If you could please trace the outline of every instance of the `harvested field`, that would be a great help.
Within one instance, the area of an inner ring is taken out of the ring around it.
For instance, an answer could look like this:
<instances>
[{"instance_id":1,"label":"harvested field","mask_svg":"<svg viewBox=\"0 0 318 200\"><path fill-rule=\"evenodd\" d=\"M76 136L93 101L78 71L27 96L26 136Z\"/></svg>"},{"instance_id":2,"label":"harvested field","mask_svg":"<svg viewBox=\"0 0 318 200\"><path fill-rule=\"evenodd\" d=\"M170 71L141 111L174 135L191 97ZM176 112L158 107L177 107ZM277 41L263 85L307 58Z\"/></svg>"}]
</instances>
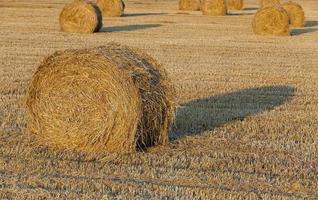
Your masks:
<instances>
[{"instance_id":1,"label":"harvested field","mask_svg":"<svg viewBox=\"0 0 318 200\"><path fill-rule=\"evenodd\" d=\"M229 199L318 199L318 44L318 2L314 0L296 0L304 9L307 23L301 28L291 28L291 37L260 36L254 35L251 25L253 15L259 6L259 1L249 0L244 1L244 9L239 11L230 11L229 15L215 17L205 16L199 11L178 11L178 1L166 0L127 0L124 17L104 19L102 32L91 34L64 33L59 31L58 16L67 0L32 0L8 1L0 0L0 171L0 199L38 199L45 197L53 199ZM27 85L36 69L46 56L58 50L95 47L112 41L140 48L155 58L164 66L176 87L179 106L177 112L176 121L170 133L171 140L168 145L151 147L144 152L123 155L107 154L96 156L80 154L73 152L61 152L43 147L35 148L31 138L25 134L26 112L23 106Z\"/></svg>"}]
</instances>

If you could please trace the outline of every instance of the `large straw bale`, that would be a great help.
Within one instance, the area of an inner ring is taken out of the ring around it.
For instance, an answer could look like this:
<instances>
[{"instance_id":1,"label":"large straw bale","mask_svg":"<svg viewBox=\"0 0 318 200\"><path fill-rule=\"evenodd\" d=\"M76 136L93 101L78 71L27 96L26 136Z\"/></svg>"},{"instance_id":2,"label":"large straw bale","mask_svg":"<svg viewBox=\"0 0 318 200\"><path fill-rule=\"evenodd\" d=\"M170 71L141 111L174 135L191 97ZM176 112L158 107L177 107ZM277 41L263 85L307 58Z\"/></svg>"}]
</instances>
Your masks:
<instances>
[{"instance_id":1,"label":"large straw bale","mask_svg":"<svg viewBox=\"0 0 318 200\"><path fill-rule=\"evenodd\" d=\"M200 10L201 6L201 0L179 0L179 9L182 10L195 11Z\"/></svg>"},{"instance_id":2,"label":"large straw bale","mask_svg":"<svg viewBox=\"0 0 318 200\"><path fill-rule=\"evenodd\" d=\"M276 5L280 5L280 0L260 0L261 7L270 6Z\"/></svg>"},{"instance_id":3,"label":"large straw bale","mask_svg":"<svg viewBox=\"0 0 318 200\"><path fill-rule=\"evenodd\" d=\"M289 35L289 17L287 13L281 6L277 5L273 6L269 6L259 9L255 15L253 19L252 25L254 33L260 35L270 35L281 36L285 36Z\"/></svg>"},{"instance_id":4,"label":"large straw bale","mask_svg":"<svg viewBox=\"0 0 318 200\"><path fill-rule=\"evenodd\" d=\"M215 16L219 16L226 15L227 13L227 8L225 0L203 0L201 6L201 8L203 15Z\"/></svg>"},{"instance_id":5,"label":"large straw bale","mask_svg":"<svg viewBox=\"0 0 318 200\"><path fill-rule=\"evenodd\" d=\"M227 0L227 8L229 9L236 10L240 10L242 9L244 5L244 1L242 0Z\"/></svg>"},{"instance_id":6,"label":"large straw bale","mask_svg":"<svg viewBox=\"0 0 318 200\"><path fill-rule=\"evenodd\" d=\"M109 152L128 153L147 146L163 144L168 141L168 132L174 117L175 108L174 101L174 90L164 69L152 58L138 49L134 49L114 43L110 43L105 46L91 49L58 51L44 60L35 73L30 83L27 96L28 126L29 132L34 134L36 139L41 143L54 148L75 150L94 153Z\"/></svg>"},{"instance_id":7,"label":"large straw bale","mask_svg":"<svg viewBox=\"0 0 318 200\"><path fill-rule=\"evenodd\" d=\"M305 18L304 13L302 6L297 3L291 2L287 2L281 5L283 6L283 7L287 12L290 18L290 22L291 26L298 27L303 27L305 22Z\"/></svg>"},{"instance_id":8,"label":"large straw bale","mask_svg":"<svg viewBox=\"0 0 318 200\"><path fill-rule=\"evenodd\" d=\"M81 0L77 0L65 6L60 14L59 19L60 27L61 31L68 32L87 33L91 33L96 32L100 30L102 26L102 17L101 12L98 7L94 4L90 2Z\"/></svg>"},{"instance_id":9,"label":"large straw bale","mask_svg":"<svg viewBox=\"0 0 318 200\"><path fill-rule=\"evenodd\" d=\"M124 2L121 0L97 0L96 2L98 6L102 12L102 15L106 17L118 17L122 16L124 12L125 6Z\"/></svg>"}]
</instances>

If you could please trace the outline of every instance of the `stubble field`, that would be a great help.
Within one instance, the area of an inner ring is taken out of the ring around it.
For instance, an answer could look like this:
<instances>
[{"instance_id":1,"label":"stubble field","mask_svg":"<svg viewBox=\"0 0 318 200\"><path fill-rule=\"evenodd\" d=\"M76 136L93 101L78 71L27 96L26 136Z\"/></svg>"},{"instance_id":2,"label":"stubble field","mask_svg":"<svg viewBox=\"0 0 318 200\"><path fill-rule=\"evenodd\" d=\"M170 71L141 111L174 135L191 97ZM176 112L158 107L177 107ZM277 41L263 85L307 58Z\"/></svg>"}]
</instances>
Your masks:
<instances>
[{"instance_id":1,"label":"stubble field","mask_svg":"<svg viewBox=\"0 0 318 200\"><path fill-rule=\"evenodd\" d=\"M293 28L291 37L264 37L253 35L251 28L251 20L258 7L258 0L246 0L244 11L231 11L229 16L213 17L202 16L200 12L186 12L178 10L177 2L172 0L126 0L126 16L119 18L104 18L104 27L100 33L90 34L75 34L59 32L58 15L67 0L36 0L26 1L0 0L0 199L223 199L318 199L318 0L298 0L304 7L307 22L305 28ZM168 145L149 148L146 152L142 152L126 155L105 154L96 156L80 154L75 152L63 152L36 146L25 131L26 121L25 110L23 105L27 85L40 62L48 55L58 50L99 46L109 41L113 41L143 49L160 62L168 72L177 90L178 109L174 126L171 131L171 141Z\"/></svg>"}]
</instances>

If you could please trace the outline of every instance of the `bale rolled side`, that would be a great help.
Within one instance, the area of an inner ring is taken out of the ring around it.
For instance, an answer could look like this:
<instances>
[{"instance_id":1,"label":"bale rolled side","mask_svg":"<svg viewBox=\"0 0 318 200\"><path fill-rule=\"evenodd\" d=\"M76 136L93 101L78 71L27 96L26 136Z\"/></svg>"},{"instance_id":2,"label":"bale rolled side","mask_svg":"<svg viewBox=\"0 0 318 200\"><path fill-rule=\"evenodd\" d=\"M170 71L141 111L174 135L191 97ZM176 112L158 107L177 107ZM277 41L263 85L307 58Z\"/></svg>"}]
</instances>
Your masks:
<instances>
[{"instance_id":1,"label":"bale rolled side","mask_svg":"<svg viewBox=\"0 0 318 200\"><path fill-rule=\"evenodd\" d=\"M227 8L225 0L202 0L201 8L203 15L215 16L219 16L226 15L227 13Z\"/></svg>"},{"instance_id":2,"label":"bale rolled side","mask_svg":"<svg viewBox=\"0 0 318 200\"><path fill-rule=\"evenodd\" d=\"M258 35L268 35L281 36L285 36L289 35L289 17L287 13L281 6L276 5L274 6L269 6L259 9L255 15L252 22L252 25L254 33Z\"/></svg>"},{"instance_id":3,"label":"bale rolled side","mask_svg":"<svg viewBox=\"0 0 318 200\"><path fill-rule=\"evenodd\" d=\"M227 0L226 3L227 3L227 7L228 9L237 10L241 10L243 8L244 4L243 0Z\"/></svg>"},{"instance_id":4,"label":"bale rolled side","mask_svg":"<svg viewBox=\"0 0 318 200\"><path fill-rule=\"evenodd\" d=\"M65 6L60 14L59 18L59 22L61 31L66 32L89 33L91 33L96 32L100 30L102 26L102 17L101 12L97 6L95 4L81 0L78 0L66 5Z\"/></svg>"},{"instance_id":5,"label":"bale rolled side","mask_svg":"<svg viewBox=\"0 0 318 200\"><path fill-rule=\"evenodd\" d=\"M297 3L292 2L289 2L282 4L283 7L287 12L290 18L290 25L296 27L303 27L305 22L305 17L304 12L302 6Z\"/></svg>"},{"instance_id":6,"label":"bale rolled side","mask_svg":"<svg viewBox=\"0 0 318 200\"><path fill-rule=\"evenodd\" d=\"M201 6L201 0L179 0L179 9L182 10L195 11L200 10Z\"/></svg>"},{"instance_id":7,"label":"bale rolled side","mask_svg":"<svg viewBox=\"0 0 318 200\"><path fill-rule=\"evenodd\" d=\"M260 0L261 7L272 6L276 5L280 5L280 0Z\"/></svg>"},{"instance_id":8,"label":"bale rolled side","mask_svg":"<svg viewBox=\"0 0 318 200\"><path fill-rule=\"evenodd\" d=\"M124 2L121 0L97 0L96 3L98 7L99 7L101 11L103 16L108 17L118 17L122 16L124 12L125 6Z\"/></svg>"},{"instance_id":9,"label":"bale rolled side","mask_svg":"<svg viewBox=\"0 0 318 200\"><path fill-rule=\"evenodd\" d=\"M98 153L105 152L114 152L123 153L134 152L138 147L142 148L152 145L165 144L168 140L168 132L173 119L175 110L174 99L174 90L163 68L151 57L139 50L120 45L115 43L100 47L91 49L59 51L45 59L34 74L29 87L27 96L28 124L28 131L34 134L39 142L54 148L63 149L69 149L81 151Z\"/></svg>"}]
</instances>

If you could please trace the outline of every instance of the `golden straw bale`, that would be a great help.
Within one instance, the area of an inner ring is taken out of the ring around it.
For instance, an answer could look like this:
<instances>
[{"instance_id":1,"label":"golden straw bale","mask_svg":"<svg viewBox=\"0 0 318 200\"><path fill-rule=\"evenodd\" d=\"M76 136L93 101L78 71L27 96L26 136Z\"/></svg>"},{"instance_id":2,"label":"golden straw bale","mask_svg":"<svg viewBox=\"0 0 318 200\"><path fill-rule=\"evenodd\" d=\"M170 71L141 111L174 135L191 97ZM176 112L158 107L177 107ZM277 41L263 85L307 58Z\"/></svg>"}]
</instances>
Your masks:
<instances>
[{"instance_id":1,"label":"golden straw bale","mask_svg":"<svg viewBox=\"0 0 318 200\"><path fill-rule=\"evenodd\" d=\"M67 32L90 33L96 32L100 30L102 27L102 16L100 11L98 7L94 4L90 2L83 1L77 0L72 3L68 4L65 6L60 14L59 19L60 27L61 31Z\"/></svg>"},{"instance_id":2,"label":"golden straw bale","mask_svg":"<svg viewBox=\"0 0 318 200\"><path fill-rule=\"evenodd\" d=\"M280 4L280 0L261 0L261 7L270 6L277 5L278 4L279 5Z\"/></svg>"},{"instance_id":3,"label":"golden straw bale","mask_svg":"<svg viewBox=\"0 0 318 200\"><path fill-rule=\"evenodd\" d=\"M303 8L299 4L292 2L289 2L282 4L283 7L287 12L290 18L290 22L291 26L298 27L303 27L305 22L305 18Z\"/></svg>"},{"instance_id":4,"label":"golden straw bale","mask_svg":"<svg viewBox=\"0 0 318 200\"><path fill-rule=\"evenodd\" d=\"M201 4L201 0L179 0L179 8L180 10L184 10L195 11L200 10Z\"/></svg>"},{"instance_id":5,"label":"golden straw bale","mask_svg":"<svg viewBox=\"0 0 318 200\"><path fill-rule=\"evenodd\" d=\"M124 12L125 6L124 2L121 0L97 0L96 3L102 12L102 15L106 17L118 17L122 16Z\"/></svg>"},{"instance_id":6,"label":"golden straw bale","mask_svg":"<svg viewBox=\"0 0 318 200\"><path fill-rule=\"evenodd\" d=\"M255 15L253 19L252 25L254 33L260 35L270 35L281 36L285 36L289 35L289 17L286 11L280 6L276 5L277 6L269 6L259 9Z\"/></svg>"},{"instance_id":7,"label":"golden straw bale","mask_svg":"<svg viewBox=\"0 0 318 200\"><path fill-rule=\"evenodd\" d=\"M225 0L203 0L201 6L201 8L203 15L215 16L219 16L226 15L227 13L227 8Z\"/></svg>"},{"instance_id":8,"label":"golden straw bale","mask_svg":"<svg viewBox=\"0 0 318 200\"><path fill-rule=\"evenodd\" d=\"M164 69L151 57L139 50L113 43L90 49L58 51L44 60L35 73L30 83L27 95L28 131L34 135L38 142L54 148L72 150L95 153L110 152L124 153L133 152L137 149L166 143L168 139L168 132L174 117L175 108L174 89Z\"/></svg>"},{"instance_id":9,"label":"golden straw bale","mask_svg":"<svg viewBox=\"0 0 318 200\"><path fill-rule=\"evenodd\" d=\"M229 9L236 10L240 10L242 9L244 4L243 0L227 0L227 8Z\"/></svg>"}]
</instances>

